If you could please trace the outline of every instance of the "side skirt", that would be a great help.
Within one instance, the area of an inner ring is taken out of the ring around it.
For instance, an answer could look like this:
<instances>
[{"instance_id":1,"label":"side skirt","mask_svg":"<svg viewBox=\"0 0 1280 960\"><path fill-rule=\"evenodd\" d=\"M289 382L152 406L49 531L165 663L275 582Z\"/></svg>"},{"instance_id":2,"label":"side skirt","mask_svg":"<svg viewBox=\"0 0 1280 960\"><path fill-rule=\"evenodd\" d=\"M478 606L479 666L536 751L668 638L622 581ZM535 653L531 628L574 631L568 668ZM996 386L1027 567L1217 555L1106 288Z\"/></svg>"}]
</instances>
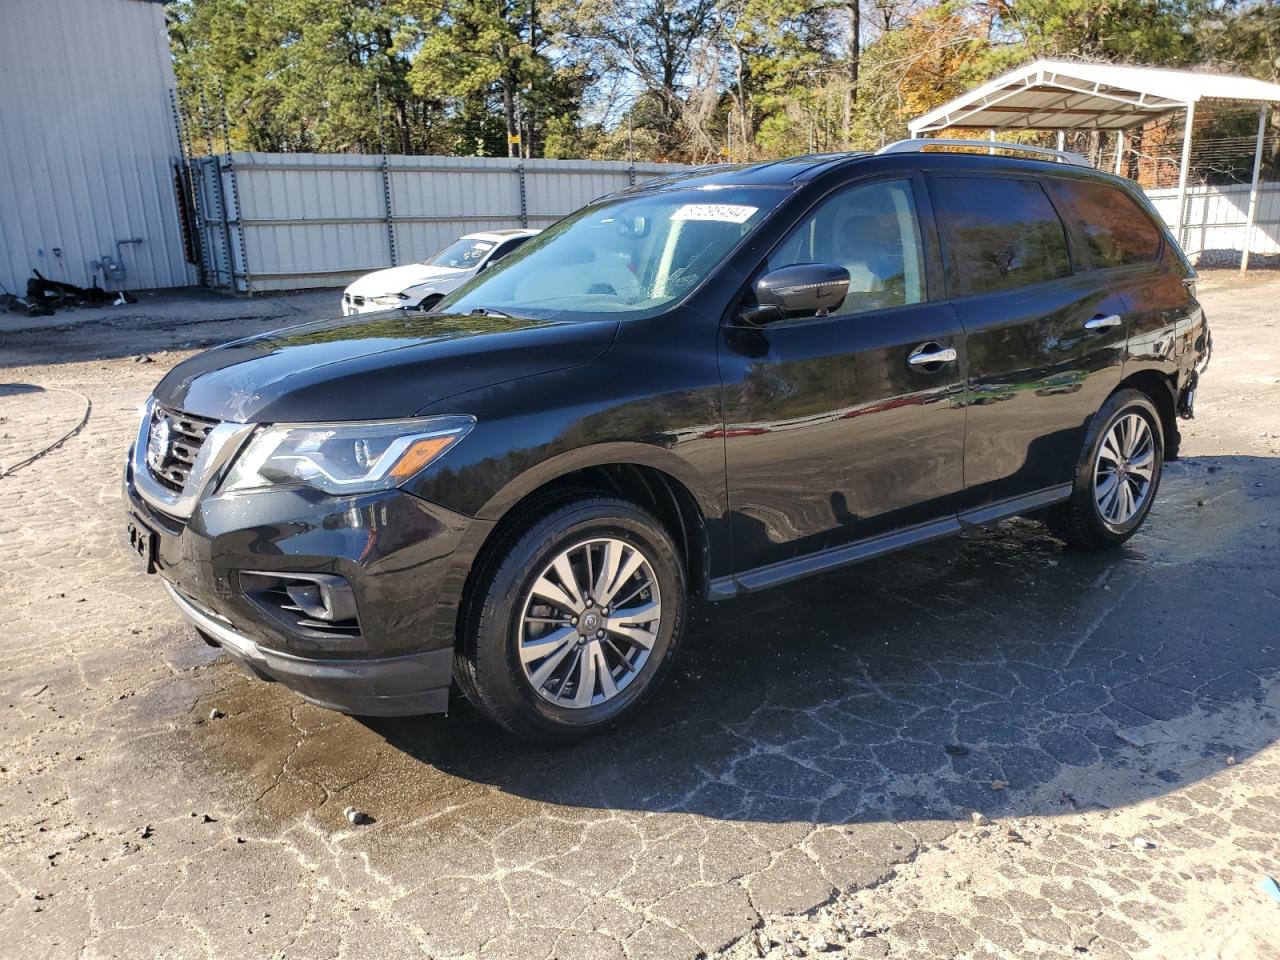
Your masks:
<instances>
[{"instance_id":1,"label":"side skirt","mask_svg":"<svg viewBox=\"0 0 1280 960\"><path fill-rule=\"evenodd\" d=\"M967 530L989 525L1069 499L1073 485L1065 483L1024 495L975 507L958 514L799 557L756 568L737 574L713 579L709 584L708 599L716 601L729 599L741 593L758 591L957 534Z\"/></svg>"}]
</instances>

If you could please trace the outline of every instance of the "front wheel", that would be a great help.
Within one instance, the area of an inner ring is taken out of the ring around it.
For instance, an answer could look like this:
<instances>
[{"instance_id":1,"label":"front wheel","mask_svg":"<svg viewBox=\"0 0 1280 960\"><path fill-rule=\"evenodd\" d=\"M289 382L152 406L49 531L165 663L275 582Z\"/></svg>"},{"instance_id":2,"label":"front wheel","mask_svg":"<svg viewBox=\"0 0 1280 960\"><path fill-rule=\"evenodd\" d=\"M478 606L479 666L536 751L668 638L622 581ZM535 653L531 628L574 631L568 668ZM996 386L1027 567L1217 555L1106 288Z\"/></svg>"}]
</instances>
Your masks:
<instances>
[{"instance_id":1,"label":"front wheel","mask_svg":"<svg viewBox=\"0 0 1280 960\"><path fill-rule=\"evenodd\" d=\"M1095 550L1119 545L1133 535L1145 521L1154 500L1162 474L1164 445L1160 416L1150 399L1138 390L1126 389L1111 395L1093 420L1076 471L1071 499L1050 509L1049 524L1054 533L1071 546Z\"/></svg>"},{"instance_id":2,"label":"front wheel","mask_svg":"<svg viewBox=\"0 0 1280 960\"><path fill-rule=\"evenodd\" d=\"M654 691L673 657L683 630L687 603L685 572L672 538L657 519L627 500L590 495L555 506L518 536L483 571L458 653L456 673L467 696L495 721L519 737L546 742L567 742L593 735L635 710Z\"/></svg>"}]
</instances>

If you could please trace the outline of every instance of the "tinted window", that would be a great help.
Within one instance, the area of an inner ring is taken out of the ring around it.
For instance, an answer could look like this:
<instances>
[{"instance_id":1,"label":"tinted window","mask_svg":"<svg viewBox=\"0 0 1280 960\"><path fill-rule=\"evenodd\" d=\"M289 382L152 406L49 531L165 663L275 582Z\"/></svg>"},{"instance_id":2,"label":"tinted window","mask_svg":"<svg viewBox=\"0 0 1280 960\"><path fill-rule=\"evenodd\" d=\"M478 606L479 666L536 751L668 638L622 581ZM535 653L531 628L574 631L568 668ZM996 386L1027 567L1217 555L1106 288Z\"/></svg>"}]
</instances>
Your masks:
<instances>
[{"instance_id":1,"label":"tinted window","mask_svg":"<svg viewBox=\"0 0 1280 960\"><path fill-rule=\"evenodd\" d=\"M521 236L506 241L499 245L491 254L486 262L486 267L492 267L499 261L513 252L517 249L526 241L531 238L528 236Z\"/></svg>"},{"instance_id":2,"label":"tinted window","mask_svg":"<svg viewBox=\"0 0 1280 960\"><path fill-rule=\"evenodd\" d=\"M962 295L1020 287L1063 277L1071 273L1065 229L1042 187L1037 182L989 178L946 178L937 179L937 208L948 235L951 258Z\"/></svg>"},{"instance_id":3,"label":"tinted window","mask_svg":"<svg viewBox=\"0 0 1280 960\"><path fill-rule=\"evenodd\" d=\"M845 267L850 273L849 291L843 304L833 314L851 314L923 301L925 289L920 237L910 181L903 180L877 182L843 190L821 203L770 256L767 266L770 270L799 263L832 263Z\"/></svg>"},{"instance_id":4,"label":"tinted window","mask_svg":"<svg viewBox=\"0 0 1280 960\"><path fill-rule=\"evenodd\" d=\"M1101 268L1151 262L1159 257L1163 235L1144 210L1121 189L1102 183L1072 180L1054 182L1054 189L1085 238L1095 264Z\"/></svg>"}]
</instances>

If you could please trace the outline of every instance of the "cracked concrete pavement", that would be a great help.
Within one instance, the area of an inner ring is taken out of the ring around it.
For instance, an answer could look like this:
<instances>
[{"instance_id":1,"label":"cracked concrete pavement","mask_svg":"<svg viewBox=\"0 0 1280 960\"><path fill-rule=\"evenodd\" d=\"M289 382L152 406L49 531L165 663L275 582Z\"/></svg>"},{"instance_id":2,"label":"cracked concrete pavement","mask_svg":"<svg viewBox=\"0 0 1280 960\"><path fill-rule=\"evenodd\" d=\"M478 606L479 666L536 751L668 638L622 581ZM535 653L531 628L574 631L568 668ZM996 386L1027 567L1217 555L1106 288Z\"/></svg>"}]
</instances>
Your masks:
<instances>
[{"instance_id":1,"label":"cracked concrete pavement","mask_svg":"<svg viewBox=\"0 0 1280 960\"><path fill-rule=\"evenodd\" d=\"M1256 884L1279 871L1280 698L1280 278L1222 275L1203 284L1217 349L1178 463L1170 466L1148 527L1122 550L1104 556L1068 552L1036 523L1025 519L728 604L700 606L668 683L644 715L598 741L561 751L538 750L506 739L458 698L448 718L358 721L306 705L281 688L248 679L184 627L156 583L135 571L121 545L120 466L145 393L184 350L329 309L334 294L252 301L179 297L59 328L5 334L0 358L0 472L71 428L91 400L88 424L59 447L0 480L0 707L0 953L26 957L680 958L833 955L912 957L1280 957L1280 908ZM350 805L375 821L355 827L342 814Z\"/></svg>"}]
</instances>

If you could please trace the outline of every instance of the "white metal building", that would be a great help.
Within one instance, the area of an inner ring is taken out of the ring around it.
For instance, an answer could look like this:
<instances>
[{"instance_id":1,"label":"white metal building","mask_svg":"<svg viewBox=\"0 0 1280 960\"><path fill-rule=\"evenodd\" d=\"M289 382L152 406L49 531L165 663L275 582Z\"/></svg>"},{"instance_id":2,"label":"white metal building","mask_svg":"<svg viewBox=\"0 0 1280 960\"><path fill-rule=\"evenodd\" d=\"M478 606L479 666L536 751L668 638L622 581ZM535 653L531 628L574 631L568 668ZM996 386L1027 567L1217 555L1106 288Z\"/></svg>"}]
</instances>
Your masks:
<instances>
[{"instance_id":1,"label":"white metal building","mask_svg":"<svg viewBox=\"0 0 1280 960\"><path fill-rule=\"evenodd\" d=\"M109 290L181 286L195 282L196 274L186 261L175 181L180 152L170 98L174 82L162 3L157 0L1 0L0 5L0 285L21 296L34 268L49 278L89 287L95 278Z\"/></svg>"}]
</instances>

